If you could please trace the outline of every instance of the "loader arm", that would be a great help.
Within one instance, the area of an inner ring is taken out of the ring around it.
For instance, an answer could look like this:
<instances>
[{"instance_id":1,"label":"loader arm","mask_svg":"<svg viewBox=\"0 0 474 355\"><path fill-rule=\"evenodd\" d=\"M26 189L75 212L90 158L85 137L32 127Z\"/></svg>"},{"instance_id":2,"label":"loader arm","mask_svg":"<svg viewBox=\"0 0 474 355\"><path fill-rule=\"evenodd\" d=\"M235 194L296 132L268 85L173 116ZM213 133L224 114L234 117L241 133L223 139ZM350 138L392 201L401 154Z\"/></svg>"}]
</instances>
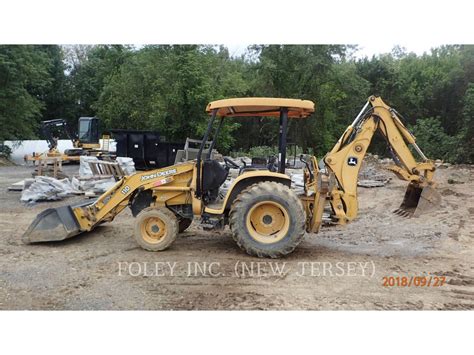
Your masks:
<instances>
[{"instance_id":1,"label":"loader arm","mask_svg":"<svg viewBox=\"0 0 474 355\"><path fill-rule=\"evenodd\" d=\"M346 130L333 148L323 159L328 171L334 174L337 183L330 193L330 200L332 208L340 223L345 223L355 218L358 212L357 191L357 180L361 165L374 134L378 130L386 140L393 157L395 164L389 167L399 178L410 183L407 191L405 205L413 215L419 201L407 201L410 199L415 200L420 198L421 190L434 186L433 177L435 169L434 163L426 157L416 144L415 138L402 123L397 112L382 101L381 97L371 96L367 103L351 125ZM423 161L418 163L407 145L411 145ZM425 192L425 197L431 197L435 200L440 198L436 194Z\"/></svg>"},{"instance_id":2,"label":"loader arm","mask_svg":"<svg viewBox=\"0 0 474 355\"><path fill-rule=\"evenodd\" d=\"M42 212L33 222L23 236L23 241L29 243L48 241L64 240L83 232L90 231L102 223L111 221L124 209L131 203L138 193L145 191L151 191L149 204L160 206L191 203L193 197L191 191L195 183L195 162L191 161L164 168L135 174L130 176L126 176L119 181L111 188L100 196L97 200L76 205L49 209ZM160 194L159 199L152 194Z\"/></svg>"}]
</instances>

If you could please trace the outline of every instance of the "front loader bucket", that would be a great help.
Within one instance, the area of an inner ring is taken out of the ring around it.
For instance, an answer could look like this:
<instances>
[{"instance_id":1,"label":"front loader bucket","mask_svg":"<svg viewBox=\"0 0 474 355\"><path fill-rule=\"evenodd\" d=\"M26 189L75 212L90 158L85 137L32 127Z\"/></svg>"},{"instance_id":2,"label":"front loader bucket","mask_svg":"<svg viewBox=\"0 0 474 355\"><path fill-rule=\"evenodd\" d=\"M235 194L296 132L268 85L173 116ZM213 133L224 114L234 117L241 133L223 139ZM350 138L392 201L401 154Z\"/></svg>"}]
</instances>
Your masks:
<instances>
[{"instance_id":1,"label":"front loader bucket","mask_svg":"<svg viewBox=\"0 0 474 355\"><path fill-rule=\"evenodd\" d=\"M51 208L44 211L37 215L37 216L22 237L22 241L25 243L31 243L63 240L74 236L82 232L74 214L71 206L62 206L64 207Z\"/></svg>"},{"instance_id":2,"label":"front loader bucket","mask_svg":"<svg viewBox=\"0 0 474 355\"><path fill-rule=\"evenodd\" d=\"M407 189L402 203L398 209L393 212L397 214L406 217L417 217L429 211L437 208L440 204L441 200L441 196L435 188L431 186L420 187L414 183L410 183Z\"/></svg>"}]
</instances>

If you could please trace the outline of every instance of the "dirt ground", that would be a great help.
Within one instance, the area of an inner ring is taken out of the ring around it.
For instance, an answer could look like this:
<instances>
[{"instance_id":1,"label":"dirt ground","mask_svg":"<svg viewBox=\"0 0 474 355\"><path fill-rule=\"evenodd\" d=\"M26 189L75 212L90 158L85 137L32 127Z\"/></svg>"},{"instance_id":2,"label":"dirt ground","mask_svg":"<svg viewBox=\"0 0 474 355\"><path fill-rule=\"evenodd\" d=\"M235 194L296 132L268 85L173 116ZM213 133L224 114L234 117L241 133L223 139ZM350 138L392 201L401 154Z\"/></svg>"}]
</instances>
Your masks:
<instances>
[{"instance_id":1,"label":"dirt ground","mask_svg":"<svg viewBox=\"0 0 474 355\"><path fill-rule=\"evenodd\" d=\"M320 234L308 235L296 251L284 259L268 260L249 257L235 245L228 229L222 232L206 232L195 222L167 251L156 253L144 251L133 240L133 218L128 209L112 223L106 224L94 231L63 242L31 245L22 244L20 237L37 214L47 208L68 204L80 198L74 197L55 202L45 202L29 205L19 202L20 193L6 191L10 184L30 176L31 168L16 166L0 166L0 309L66 309L70 310L149 309L181 310L200 309L289 309L320 310L359 309L367 310L390 309L474 309L474 230L473 226L474 202L473 167L457 166L437 170L436 176L443 199L440 209L418 218L407 219L393 214L403 198L405 184L395 178L385 187L367 189L359 188L360 217L346 227L324 227ZM384 286L384 277L426 277L427 286ZM435 280L441 281L445 276L446 284L434 286ZM68 171L73 172L78 166L69 166Z\"/></svg>"}]
</instances>

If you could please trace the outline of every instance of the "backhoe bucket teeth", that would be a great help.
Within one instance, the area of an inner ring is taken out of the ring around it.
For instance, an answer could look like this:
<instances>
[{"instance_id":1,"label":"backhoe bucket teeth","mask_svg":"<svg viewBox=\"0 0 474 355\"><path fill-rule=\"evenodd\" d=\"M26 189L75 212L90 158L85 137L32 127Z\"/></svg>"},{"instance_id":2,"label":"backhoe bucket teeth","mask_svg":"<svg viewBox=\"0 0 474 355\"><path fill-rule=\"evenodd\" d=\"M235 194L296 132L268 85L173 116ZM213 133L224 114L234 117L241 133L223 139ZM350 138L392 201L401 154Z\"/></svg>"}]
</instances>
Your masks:
<instances>
[{"instance_id":1,"label":"backhoe bucket teeth","mask_svg":"<svg viewBox=\"0 0 474 355\"><path fill-rule=\"evenodd\" d=\"M48 209L37 215L37 216L22 237L22 241L29 244L30 243L54 241L60 241L74 236L82 232L80 228L71 206L65 206L61 207Z\"/></svg>"},{"instance_id":2,"label":"backhoe bucket teeth","mask_svg":"<svg viewBox=\"0 0 474 355\"><path fill-rule=\"evenodd\" d=\"M406 217L417 217L425 213L438 207L441 201L441 197L438 191L431 186L420 187L412 183L409 184L402 203L398 209L394 211L395 214Z\"/></svg>"}]
</instances>

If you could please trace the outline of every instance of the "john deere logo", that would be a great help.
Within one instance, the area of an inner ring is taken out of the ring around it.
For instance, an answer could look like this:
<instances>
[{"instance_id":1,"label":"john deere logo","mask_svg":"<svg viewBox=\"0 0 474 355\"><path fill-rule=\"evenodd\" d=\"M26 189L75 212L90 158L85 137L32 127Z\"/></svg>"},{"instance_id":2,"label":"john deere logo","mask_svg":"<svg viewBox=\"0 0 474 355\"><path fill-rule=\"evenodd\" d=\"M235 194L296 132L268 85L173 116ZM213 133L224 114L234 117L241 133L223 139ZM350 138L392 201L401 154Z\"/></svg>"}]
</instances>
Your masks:
<instances>
[{"instance_id":1,"label":"john deere logo","mask_svg":"<svg viewBox=\"0 0 474 355\"><path fill-rule=\"evenodd\" d=\"M355 157L349 157L347 163L350 166L356 166L358 162L358 159Z\"/></svg>"},{"instance_id":2,"label":"john deere logo","mask_svg":"<svg viewBox=\"0 0 474 355\"><path fill-rule=\"evenodd\" d=\"M175 169L172 169L164 171L154 173L152 174L141 176L141 181L144 181L157 178L157 177L161 177L173 174L174 174L178 171Z\"/></svg>"}]
</instances>

